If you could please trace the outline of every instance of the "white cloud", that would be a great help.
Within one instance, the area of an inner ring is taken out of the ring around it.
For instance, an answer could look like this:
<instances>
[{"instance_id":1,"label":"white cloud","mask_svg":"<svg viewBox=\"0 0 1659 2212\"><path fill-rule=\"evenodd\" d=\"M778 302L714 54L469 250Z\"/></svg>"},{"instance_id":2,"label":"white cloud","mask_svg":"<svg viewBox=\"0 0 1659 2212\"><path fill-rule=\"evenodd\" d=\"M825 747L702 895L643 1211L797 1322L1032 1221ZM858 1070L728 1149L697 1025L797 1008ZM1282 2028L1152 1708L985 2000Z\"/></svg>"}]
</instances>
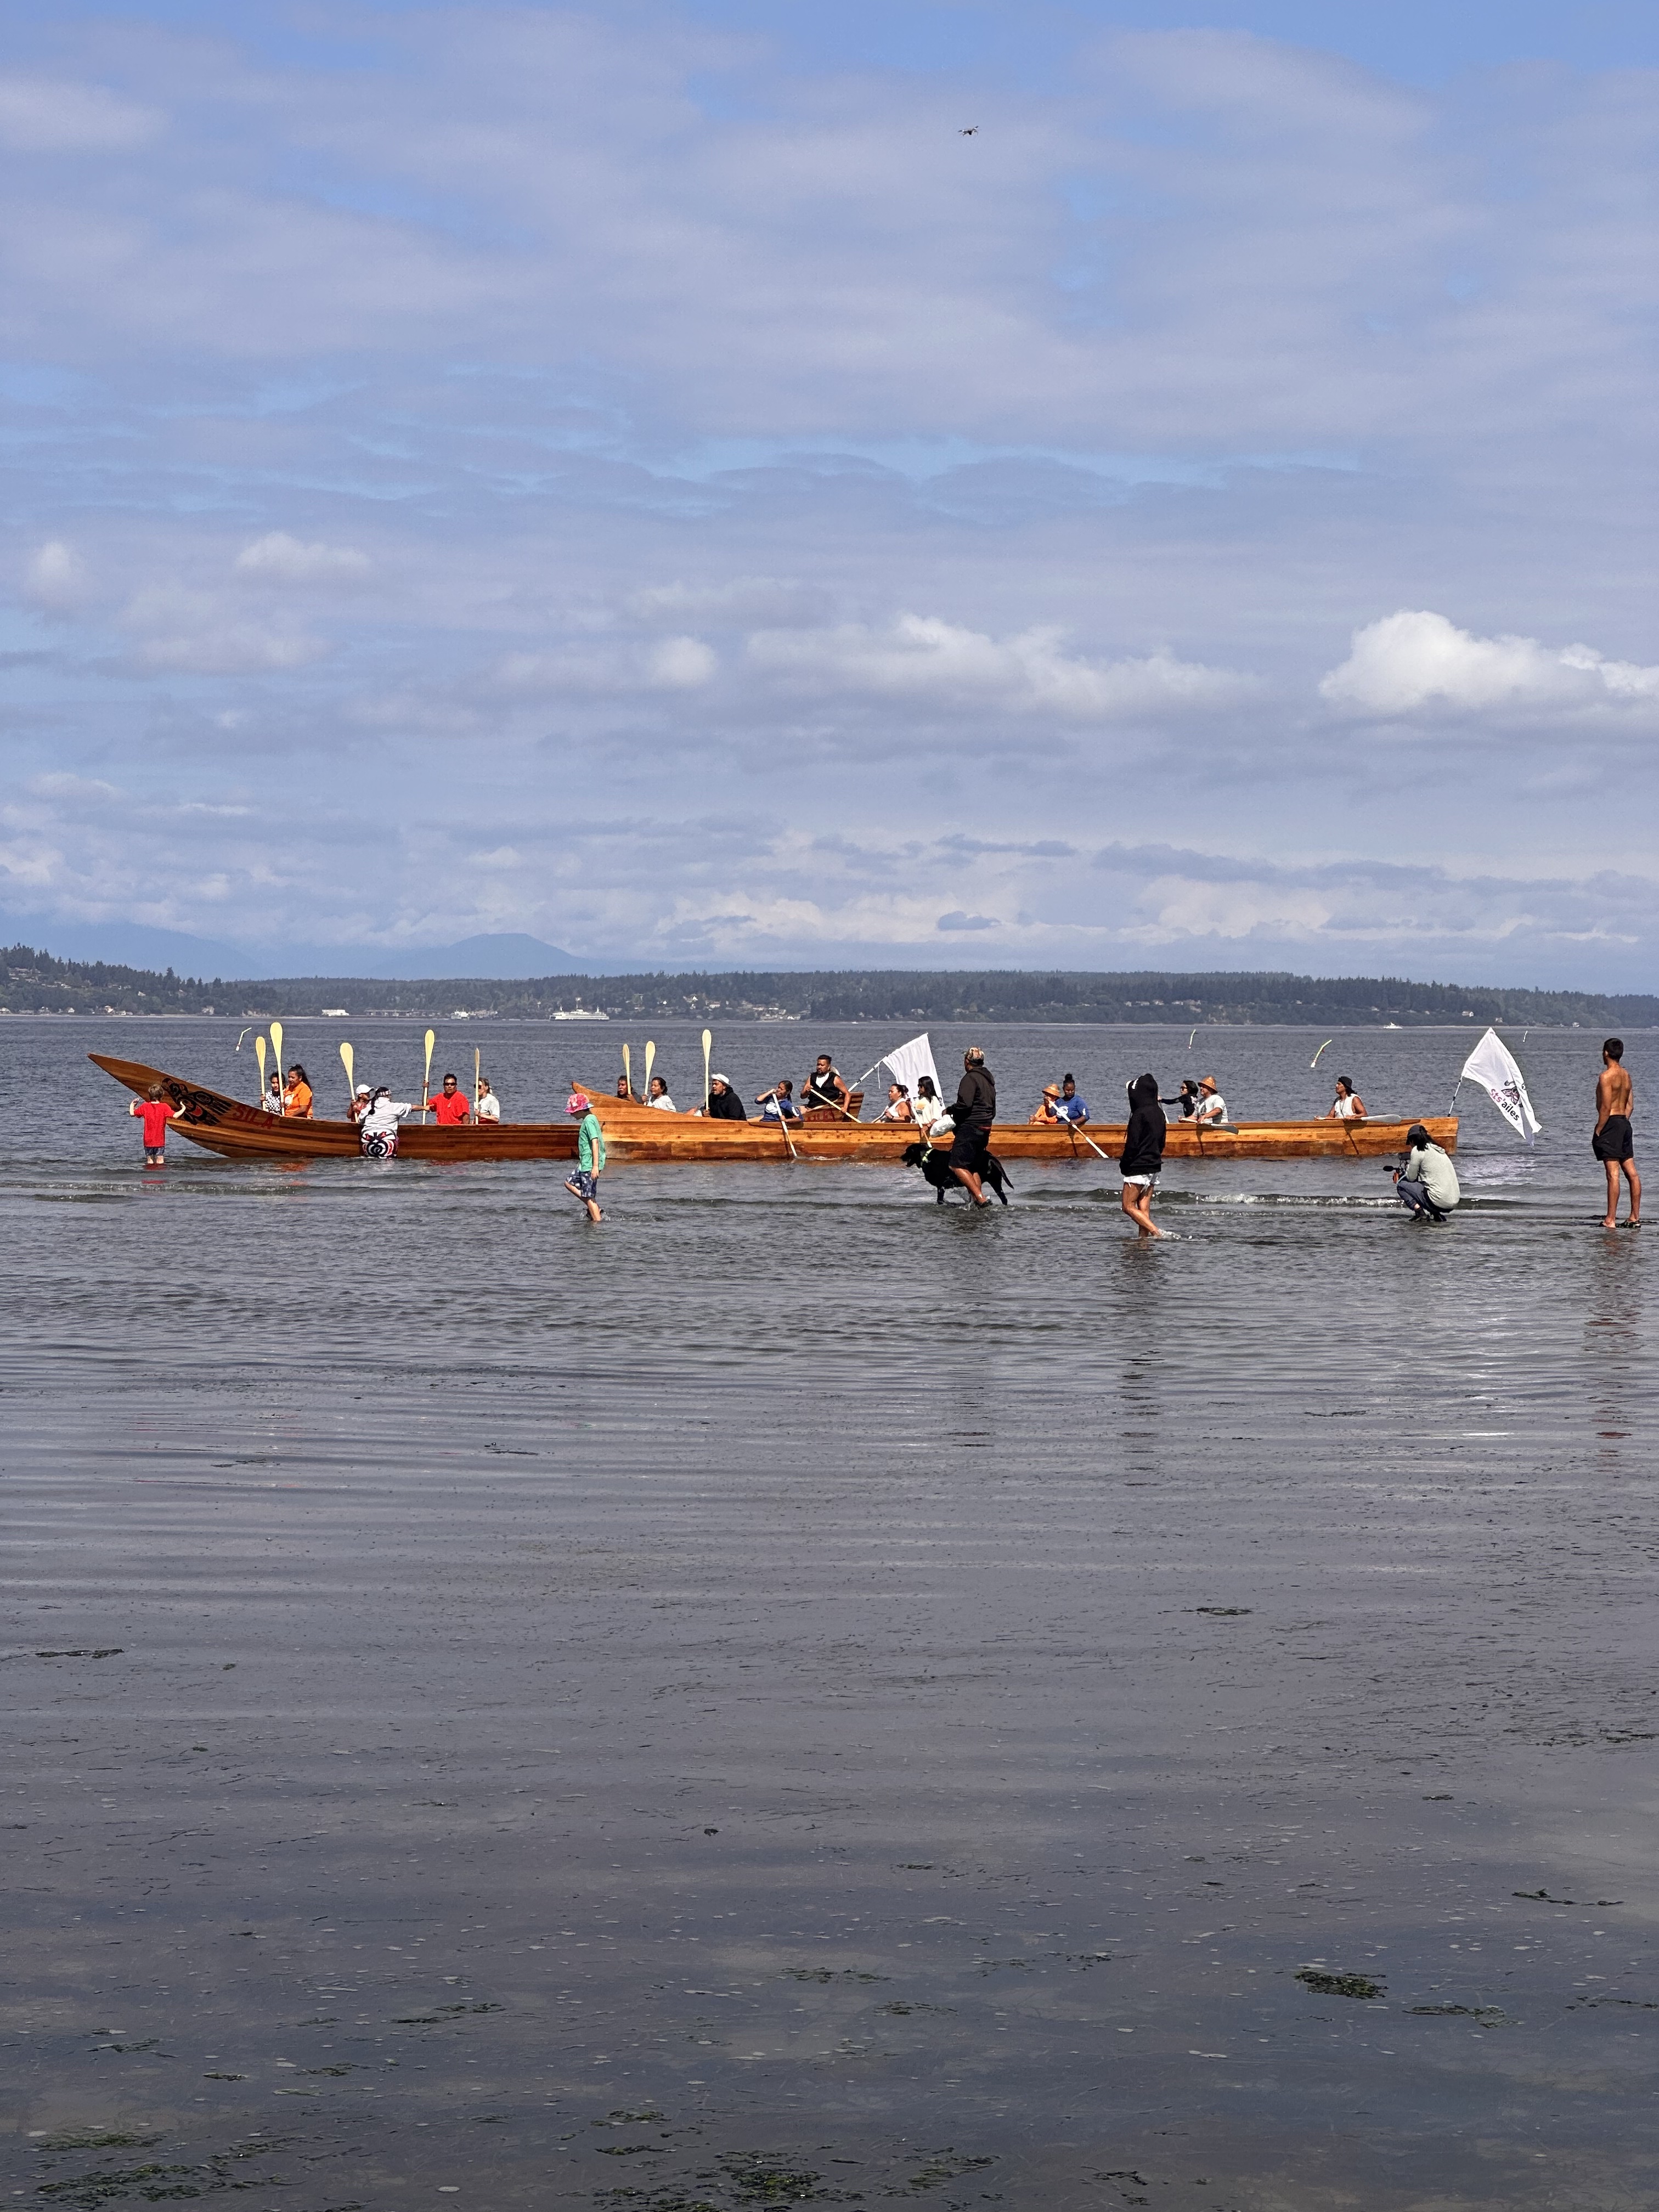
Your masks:
<instances>
[{"instance_id":1,"label":"white cloud","mask_svg":"<svg viewBox=\"0 0 1659 2212\"><path fill-rule=\"evenodd\" d=\"M1479 637L1431 611L1401 611L1355 631L1349 659L1322 678L1320 693L1330 704L1374 714L1399 716L1433 704L1474 712L1498 708L1574 708L1645 705L1659 702L1659 668L1611 660L1582 643L1552 649L1527 636Z\"/></svg>"},{"instance_id":2,"label":"white cloud","mask_svg":"<svg viewBox=\"0 0 1659 2212\"><path fill-rule=\"evenodd\" d=\"M828 612L827 596L823 589L767 577L738 577L723 584L690 585L681 582L642 588L629 595L625 611L641 623L677 625L690 621L713 625L778 629L815 626L823 621Z\"/></svg>"},{"instance_id":3,"label":"white cloud","mask_svg":"<svg viewBox=\"0 0 1659 2212\"><path fill-rule=\"evenodd\" d=\"M653 685L664 690L696 690L709 683L718 670L718 659L712 649L702 641L687 635L667 638L653 647L647 659L648 676Z\"/></svg>"},{"instance_id":4,"label":"white cloud","mask_svg":"<svg viewBox=\"0 0 1659 2212\"><path fill-rule=\"evenodd\" d=\"M48 80L8 73L0 75L0 144L21 154L115 151L142 145L159 135L166 119L157 112L123 100L99 85Z\"/></svg>"},{"instance_id":5,"label":"white cloud","mask_svg":"<svg viewBox=\"0 0 1659 2212\"><path fill-rule=\"evenodd\" d=\"M325 641L290 628L239 618L227 612L216 598L172 586L150 586L135 594L121 615L122 625L139 636L137 657L142 666L154 671L208 675L252 674L297 668L319 659L330 650Z\"/></svg>"},{"instance_id":6,"label":"white cloud","mask_svg":"<svg viewBox=\"0 0 1659 2212\"><path fill-rule=\"evenodd\" d=\"M300 541L283 532L272 532L252 542L240 551L234 564L238 574L264 582L297 585L343 582L368 576L372 565L367 555L356 549Z\"/></svg>"},{"instance_id":7,"label":"white cloud","mask_svg":"<svg viewBox=\"0 0 1659 2212\"><path fill-rule=\"evenodd\" d=\"M1237 699L1252 687L1248 678L1180 660L1167 653L1112 661L1093 661L1066 655L1058 628L1040 625L1004 641L930 617L906 613L883 630L855 623L811 632L757 631L747 642L750 664L796 690L819 695L851 692L944 704L979 705L1091 722L1222 703Z\"/></svg>"},{"instance_id":8,"label":"white cloud","mask_svg":"<svg viewBox=\"0 0 1659 2212\"><path fill-rule=\"evenodd\" d=\"M71 546L58 539L44 544L31 558L26 570L25 592L30 602L46 612L64 616L77 610L86 597L88 580L84 562Z\"/></svg>"}]
</instances>

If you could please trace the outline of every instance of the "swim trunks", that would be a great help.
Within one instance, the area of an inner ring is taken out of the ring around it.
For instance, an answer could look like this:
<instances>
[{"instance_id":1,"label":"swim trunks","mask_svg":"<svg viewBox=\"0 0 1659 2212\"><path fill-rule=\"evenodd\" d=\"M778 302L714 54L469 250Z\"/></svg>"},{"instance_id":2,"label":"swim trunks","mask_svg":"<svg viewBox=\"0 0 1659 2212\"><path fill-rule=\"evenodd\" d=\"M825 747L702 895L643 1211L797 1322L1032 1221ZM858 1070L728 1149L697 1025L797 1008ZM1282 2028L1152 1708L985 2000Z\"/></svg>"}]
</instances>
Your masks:
<instances>
[{"instance_id":1,"label":"swim trunks","mask_svg":"<svg viewBox=\"0 0 1659 2212\"><path fill-rule=\"evenodd\" d=\"M1595 1157L1602 1163L1620 1163L1633 1159L1633 1140L1629 1118L1622 1115L1609 1115L1600 1131L1594 1136L1592 1147Z\"/></svg>"},{"instance_id":2,"label":"swim trunks","mask_svg":"<svg viewBox=\"0 0 1659 2212\"><path fill-rule=\"evenodd\" d=\"M566 1188L571 1190L581 1200L591 1202L596 1199L596 1174L579 1168L572 1171L566 1180Z\"/></svg>"}]
</instances>

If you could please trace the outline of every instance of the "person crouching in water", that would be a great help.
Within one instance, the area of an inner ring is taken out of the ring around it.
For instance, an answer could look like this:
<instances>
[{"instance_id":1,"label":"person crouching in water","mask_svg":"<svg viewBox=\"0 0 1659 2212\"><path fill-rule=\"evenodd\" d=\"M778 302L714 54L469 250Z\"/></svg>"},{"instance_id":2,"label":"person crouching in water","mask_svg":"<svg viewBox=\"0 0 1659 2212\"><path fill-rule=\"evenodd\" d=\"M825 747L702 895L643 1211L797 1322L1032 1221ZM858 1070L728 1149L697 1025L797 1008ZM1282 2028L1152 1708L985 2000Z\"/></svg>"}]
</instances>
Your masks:
<instances>
[{"instance_id":1,"label":"person crouching in water","mask_svg":"<svg viewBox=\"0 0 1659 2212\"><path fill-rule=\"evenodd\" d=\"M578 1091L572 1093L567 1102L567 1114L579 1119L577 1167L567 1179L565 1186L584 1206L591 1221L597 1224L604 1218L597 1200L597 1179L605 1164L605 1152L601 1125L586 1093Z\"/></svg>"},{"instance_id":2,"label":"person crouching in water","mask_svg":"<svg viewBox=\"0 0 1659 2212\"><path fill-rule=\"evenodd\" d=\"M385 1161L397 1157L399 1122L415 1110L412 1102L393 1102L388 1086L381 1085L374 1089L357 1119L361 1154L367 1158Z\"/></svg>"},{"instance_id":3,"label":"person crouching in water","mask_svg":"<svg viewBox=\"0 0 1659 2212\"><path fill-rule=\"evenodd\" d=\"M1119 1164L1122 1178L1121 1205L1125 1215L1135 1223L1140 1238L1160 1238L1164 1233L1152 1221L1151 1205L1158 1188L1168 1127L1153 1074L1145 1073L1126 1086L1131 1112Z\"/></svg>"},{"instance_id":4,"label":"person crouching in water","mask_svg":"<svg viewBox=\"0 0 1659 2212\"><path fill-rule=\"evenodd\" d=\"M1402 1164L1393 1171L1397 1195L1415 1218L1443 1223L1461 1201L1461 1188L1452 1161L1442 1147L1433 1142L1425 1126L1415 1122L1407 1132L1408 1152Z\"/></svg>"}]
</instances>

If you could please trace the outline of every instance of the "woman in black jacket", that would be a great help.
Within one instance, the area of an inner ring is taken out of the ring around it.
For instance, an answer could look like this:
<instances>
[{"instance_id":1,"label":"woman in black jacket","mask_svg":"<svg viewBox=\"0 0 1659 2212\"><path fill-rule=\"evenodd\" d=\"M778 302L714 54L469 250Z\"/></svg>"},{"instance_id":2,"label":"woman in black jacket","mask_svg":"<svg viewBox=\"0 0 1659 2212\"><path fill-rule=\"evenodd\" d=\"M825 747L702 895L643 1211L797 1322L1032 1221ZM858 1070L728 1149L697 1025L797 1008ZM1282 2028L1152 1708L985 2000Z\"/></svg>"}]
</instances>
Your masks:
<instances>
[{"instance_id":1,"label":"woman in black jacket","mask_svg":"<svg viewBox=\"0 0 1659 2212\"><path fill-rule=\"evenodd\" d=\"M1121 1205L1124 1213L1135 1223L1140 1238L1160 1237L1164 1234L1152 1222L1151 1202L1156 1192L1163 1159L1167 1124L1159 1097L1157 1078L1146 1073L1127 1086L1130 1112L1120 1165L1122 1179Z\"/></svg>"}]
</instances>

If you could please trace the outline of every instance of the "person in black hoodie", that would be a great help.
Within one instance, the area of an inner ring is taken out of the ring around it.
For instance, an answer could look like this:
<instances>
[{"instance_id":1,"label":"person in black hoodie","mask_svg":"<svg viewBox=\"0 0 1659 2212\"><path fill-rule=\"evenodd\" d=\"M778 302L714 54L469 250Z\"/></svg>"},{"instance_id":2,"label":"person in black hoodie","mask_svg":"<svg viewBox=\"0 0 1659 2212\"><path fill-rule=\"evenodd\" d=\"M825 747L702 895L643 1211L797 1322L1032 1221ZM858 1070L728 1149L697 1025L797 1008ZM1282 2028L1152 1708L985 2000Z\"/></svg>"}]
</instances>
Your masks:
<instances>
[{"instance_id":1,"label":"person in black hoodie","mask_svg":"<svg viewBox=\"0 0 1659 2212\"><path fill-rule=\"evenodd\" d=\"M1155 1076L1145 1073L1126 1086L1131 1111L1119 1164L1122 1176L1121 1204L1124 1213L1135 1223L1140 1238L1160 1238L1164 1233L1152 1222L1151 1207L1162 1164L1167 1126Z\"/></svg>"},{"instance_id":2,"label":"person in black hoodie","mask_svg":"<svg viewBox=\"0 0 1659 2212\"><path fill-rule=\"evenodd\" d=\"M721 1073L713 1074L706 1110L709 1117L745 1121L747 1117L744 1103L731 1085L729 1078Z\"/></svg>"},{"instance_id":3,"label":"person in black hoodie","mask_svg":"<svg viewBox=\"0 0 1659 2212\"><path fill-rule=\"evenodd\" d=\"M974 1046L964 1054L964 1072L951 1115L956 1130L949 1161L952 1172L977 1206L990 1206L981 1184L996 1105L996 1090L994 1078L985 1066L982 1050Z\"/></svg>"}]
</instances>

